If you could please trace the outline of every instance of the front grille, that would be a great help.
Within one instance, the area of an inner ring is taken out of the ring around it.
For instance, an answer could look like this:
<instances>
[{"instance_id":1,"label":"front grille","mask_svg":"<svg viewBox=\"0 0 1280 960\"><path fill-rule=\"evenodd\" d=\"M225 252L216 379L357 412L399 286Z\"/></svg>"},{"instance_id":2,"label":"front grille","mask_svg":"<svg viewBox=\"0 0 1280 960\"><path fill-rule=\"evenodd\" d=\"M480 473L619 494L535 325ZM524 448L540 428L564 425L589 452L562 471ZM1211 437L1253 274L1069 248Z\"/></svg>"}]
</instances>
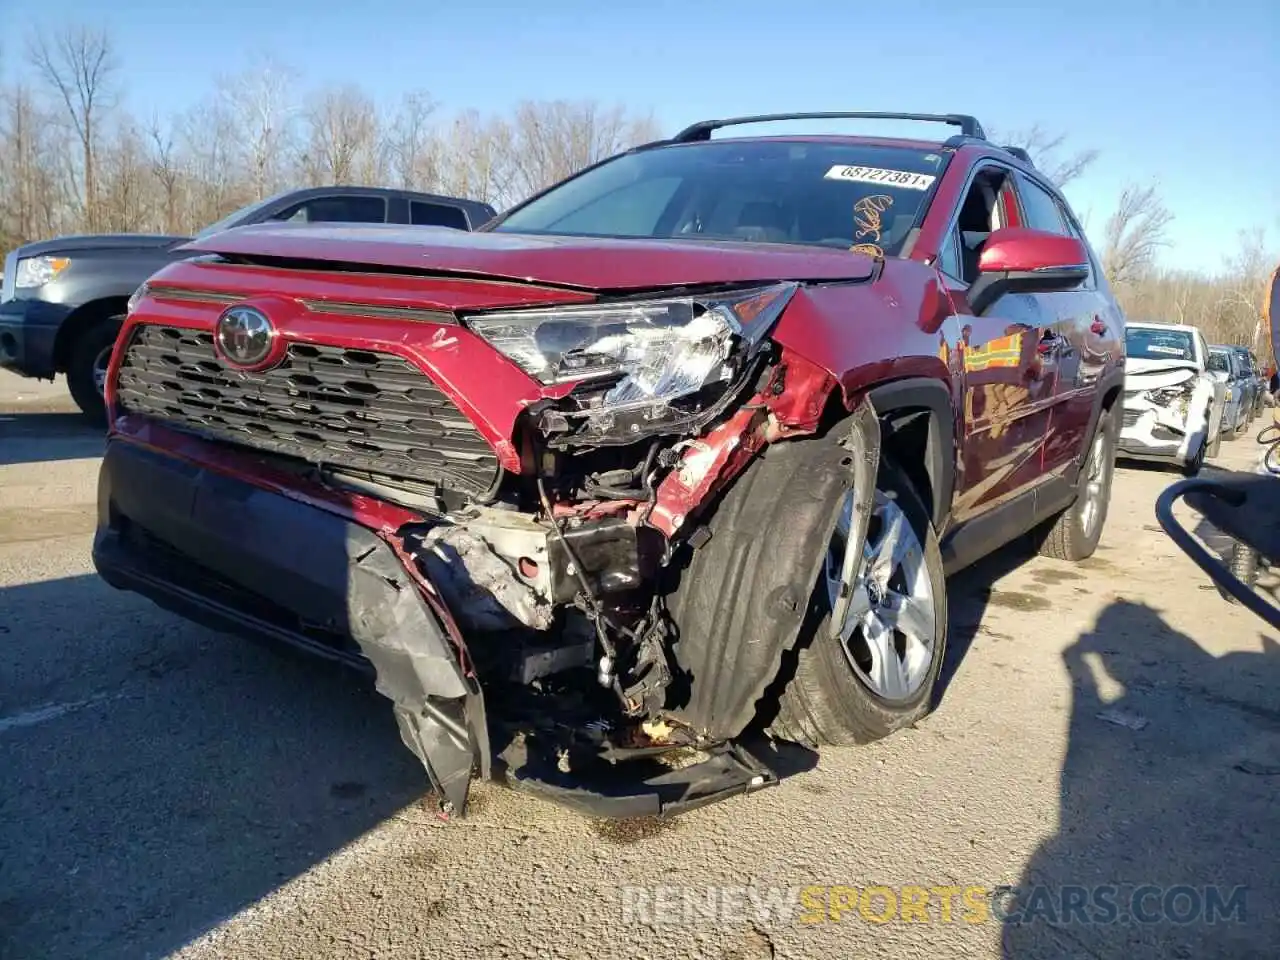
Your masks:
<instances>
[{"instance_id":1,"label":"front grille","mask_svg":"<svg viewBox=\"0 0 1280 960\"><path fill-rule=\"evenodd\" d=\"M1122 416L1122 425L1125 427L1131 427L1137 424L1141 417L1141 411L1136 410L1124 409Z\"/></svg>"},{"instance_id":2,"label":"front grille","mask_svg":"<svg viewBox=\"0 0 1280 960\"><path fill-rule=\"evenodd\" d=\"M379 352L291 342L280 365L263 372L241 372L225 366L215 355L211 333L165 326L143 325L136 329L122 358L116 389L117 401L125 411L144 415L204 436L339 469L360 471L389 478L412 478L437 484L444 490L472 496L490 488L498 476L498 463L492 448L450 400L422 371L400 357Z\"/></svg>"}]
</instances>

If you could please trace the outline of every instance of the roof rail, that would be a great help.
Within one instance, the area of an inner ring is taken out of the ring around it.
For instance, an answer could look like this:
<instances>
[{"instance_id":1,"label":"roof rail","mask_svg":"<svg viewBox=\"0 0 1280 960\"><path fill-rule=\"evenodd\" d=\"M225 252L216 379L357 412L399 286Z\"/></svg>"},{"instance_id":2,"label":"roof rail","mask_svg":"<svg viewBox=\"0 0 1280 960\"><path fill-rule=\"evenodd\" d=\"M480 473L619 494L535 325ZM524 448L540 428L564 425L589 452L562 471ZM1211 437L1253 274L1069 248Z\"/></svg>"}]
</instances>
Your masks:
<instances>
[{"instance_id":1,"label":"roof rail","mask_svg":"<svg viewBox=\"0 0 1280 960\"><path fill-rule=\"evenodd\" d=\"M794 120L854 119L874 119L918 121L943 123L960 127L962 135L982 140L986 139L982 126L974 116L955 114L931 114L876 112L817 112L813 113L770 114L701 121L690 125L672 138L673 142L684 143L709 140L712 132L727 126Z\"/></svg>"},{"instance_id":2,"label":"roof rail","mask_svg":"<svg viewBox=\"0 0 1280 960\"><path fill-rule=\"evenodd\" d=\"M1002 148L1011 155L1029 165L1034 166L1034 162L1026 149L1011 145L1006 145Z\"/></svg>"}]
</instances>

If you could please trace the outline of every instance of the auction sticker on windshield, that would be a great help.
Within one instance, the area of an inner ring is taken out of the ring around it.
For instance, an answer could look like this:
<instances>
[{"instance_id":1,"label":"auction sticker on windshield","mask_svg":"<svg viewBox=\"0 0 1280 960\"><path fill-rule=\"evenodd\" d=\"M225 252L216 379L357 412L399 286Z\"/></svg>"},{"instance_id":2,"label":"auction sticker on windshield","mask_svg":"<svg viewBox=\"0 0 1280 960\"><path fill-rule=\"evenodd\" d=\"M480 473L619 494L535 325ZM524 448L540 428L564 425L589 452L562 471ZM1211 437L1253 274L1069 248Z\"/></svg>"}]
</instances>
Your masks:
<instances>
[{"instance_id":1,"label":"auction sticker on windshield","mask_svg":"<svg viewBox=\"0 0 1280 960\"><path fill-rule=\"evenodd\" d=\"M916 190L927 190L937 177L930 175L890 169L851 165L834 165L826 173L823 178L828 179L882 184Z\"/></svg>"}]
</instances>

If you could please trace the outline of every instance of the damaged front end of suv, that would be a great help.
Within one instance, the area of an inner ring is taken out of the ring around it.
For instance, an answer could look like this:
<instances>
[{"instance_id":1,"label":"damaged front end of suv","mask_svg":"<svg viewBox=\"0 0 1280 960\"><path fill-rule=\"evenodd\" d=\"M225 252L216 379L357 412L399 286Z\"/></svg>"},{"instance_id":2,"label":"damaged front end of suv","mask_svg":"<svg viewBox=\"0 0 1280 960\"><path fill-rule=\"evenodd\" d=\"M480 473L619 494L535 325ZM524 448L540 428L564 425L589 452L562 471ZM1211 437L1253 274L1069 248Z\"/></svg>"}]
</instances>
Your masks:
<instances>
[{"instance_id":1,"label":"damaged front end of suv","mask_svg":"<svg viewBox=\"0 0 1280 960\"><path fill-rule=\"evenodd\" d=\"M820 431L833 398L845 416L822 482L863 494L848 541L858 557L874 484L877 422L868 409L850 418L836 375L773 335L785 310L814 313L806 282L744 269L726 253L721 276L698 286L608 292L497 276L426 275L407 266L422 256L420 238L364 250L364 264L300 258L291 238L323 258L323 241L280 227L234 231L192 247L202 255L161 270L134 298L107 376L112 425L101 476L95 562L105 580L218 629L278 638L374 671L378 689L393 701L403 740L423 763L444 811L464 811L471 777L495 775L598 814L628 816L671 813L775 782L776 775L738 743L807 612L826 543L803 544L805 564L755 577L767 615L749 655L709 673L703 664L732 652L694 638L714 610L672 616L672 607L689 601L689 555L711 536L704 520L726 486L771 443ZM869 285L883 264L855 255L819 255L818 281ZM819 524L835 525L828 503L813 500Z\"/></svg>"}]
</instances>

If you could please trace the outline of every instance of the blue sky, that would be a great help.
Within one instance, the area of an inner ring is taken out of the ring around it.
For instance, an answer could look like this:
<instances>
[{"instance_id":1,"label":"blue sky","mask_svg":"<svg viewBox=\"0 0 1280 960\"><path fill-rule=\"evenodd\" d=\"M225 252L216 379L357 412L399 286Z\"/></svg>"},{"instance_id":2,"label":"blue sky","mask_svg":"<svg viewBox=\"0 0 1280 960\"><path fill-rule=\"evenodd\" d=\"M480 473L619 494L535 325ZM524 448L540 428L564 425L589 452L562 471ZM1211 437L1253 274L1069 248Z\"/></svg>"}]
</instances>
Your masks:
<instances>
[{"instance_id":1,"label":"blue sky","mask_svg":"<svg viewBox=\"0 0 1280 960\"><path fill-rule=\"evenodd\" d=\"M1067 189L1069 199L1096 238L1116 196L1127 181L1156 182L1175 217L1167 263L1216 269L1246 226L1268 228L1273 249L1280 249L1280 8L1276 0L1077 0L1071 3L958 2L866 3L759 0L537 0L476 0L446 5L381 2L325 4L324 0L220 0L215 4L181 5L168 0L65 0L50 7L0 0L0 51L9 75L21 68L22 40L36 27L76 21L107 26L119 51L127 107L143 116L181 111L208 92L217 74L235 72L263 52L298 69L306 86L357 82L378 99L392 104L405 89L426 89L449 109L503 110L519 98L594 98L652 111L666 130L703 117L772 111L856 109L975 113L988 127L1015 131L1037 124L1102 153L1088 175Z\"/></svg>"}]
</instances>

